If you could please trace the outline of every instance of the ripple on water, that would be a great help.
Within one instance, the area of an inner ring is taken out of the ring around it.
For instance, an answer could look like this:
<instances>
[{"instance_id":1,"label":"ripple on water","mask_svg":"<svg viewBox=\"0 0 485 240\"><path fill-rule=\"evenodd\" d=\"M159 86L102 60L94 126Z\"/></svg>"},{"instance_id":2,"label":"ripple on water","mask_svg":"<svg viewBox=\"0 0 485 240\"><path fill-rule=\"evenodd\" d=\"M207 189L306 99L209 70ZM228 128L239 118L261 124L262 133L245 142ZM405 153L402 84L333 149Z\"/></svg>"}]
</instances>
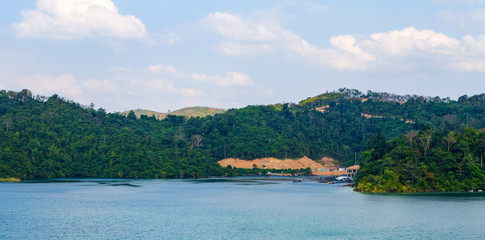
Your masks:
<instances>
[{"instance_id":1,"label":"ripple on water","mask_svg":"<svg viewBox=\"0 0 485 240\"><path fill-rule=\"evenodd\" d=\"M235 178L217 178L186 180L137 180L115 179L55 179L9 184L0 182L0 239L392 239L467 239L472 238L485 239L483 220L485 213L485 195L481 193L381 194L363 194L338 186L318 183L318 179L306 178L300 183L293 183L290 178L239 177Z\"/></svg>"}]
</instances>

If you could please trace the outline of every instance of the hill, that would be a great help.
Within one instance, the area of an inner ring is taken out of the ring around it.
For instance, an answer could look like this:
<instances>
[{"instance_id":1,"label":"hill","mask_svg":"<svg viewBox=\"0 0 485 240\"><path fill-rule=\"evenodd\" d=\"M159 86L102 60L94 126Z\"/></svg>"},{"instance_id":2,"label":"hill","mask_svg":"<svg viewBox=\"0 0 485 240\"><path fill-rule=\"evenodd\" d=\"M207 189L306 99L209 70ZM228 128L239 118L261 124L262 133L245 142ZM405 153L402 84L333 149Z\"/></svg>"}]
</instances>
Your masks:
<instances>
[{"instance_id":1,"label":"hill","mask_svg":"<svg viewBox=\"0 0 485 240\"><path fill-rule=\"evenodd\" d=\"M219 113L223 113L227 111L226 109L215 108L205 107L195 106L197 107L190 107L184 108L174 111L169 114L171 114L179 116L184 116L189 118L192 117L199 117L212 116Z\"/></svg>"},{"instance_id":2,"label":"hill","mask_svg":"<svg viewBox=\"0 0 485 240\"><path fill-rule=\"evenodd\" d=\"M128 115L130 111L133 111L136 117L140 119L141 115L145 115L149 117L154 116L159 120L163 119L168 115L170 114L179 116L183 116L188 118L193 117L199 117L212 116L218 113L222 113L226 111L225 109L214 108L206 107L194 106L196 107L190 107L184 108L168 113L162 113L150 110L139 109L125 111L121 113L122 115L126 116Z\"/></svg>"},{"instance_id":3,"label":"hill","mask_svg":"<svg viewBox=\"0 0 485 240\"><path fill-rule=\"evenodd\" d=\"M365 152L365 158L356 177L356 190L366 192L402 192L457 191L481 191L485 189L485 169L483 165L483 156L485 152L485 131L468 128L462 129L456 132L452 131L444 132L428 128L417 131L411 131L399 137L387 142L378 136L369 142L369 150Z\"/></svg>"},{"instance_id":4,"label":"hill","mask_svg":"<svg viewBox=\"0 0 485 240\"><path fill-rule=\"evenodd\" d=\"M201 118L188 118L171 114L161 120L143 115L139 118L130 113L125 116L117 113L107 113L102 109L93 109L54 95L49 97L33 96L27 89L20 92L0 90L0 178L79 177L116 177L149 178L198 177L218 175L232 175L236 173L220 166L217 161L228 158L253 159L272 157L279 159L296 159L306 156L312 159L333 158L343 166L353 165L354 161L363 162L368 158L368 151L372 151L376 159L382 158L387 151L368 143L380 135L384 142L397 138L409 132L430 129L436 132L461 132L468 128L479 130L485 127L485 94L460 97L457 101L446 98L415 96L400 96L387 93L361 92L349 89L341 89L304 100L297 104L284 104L249 106L239 109L230 109L223 113Z\"/></svg>"},{"instance_id":5,"label":"hill","mask_svg":"<svg viewBox=\"0 0 485 240\"><path fill-rule=\"evenodd\" d=\"M121 113L124 116L129 116L127 115L131 112L129 111L133 111L136 117L139 118L143 115L150 116L148 117L154 116L158 120L164 119L168 114L166 113L162 113L150 110L138 109L134 109L136 110L131 110L125 111Z\"/></svg>"}]
</instances>

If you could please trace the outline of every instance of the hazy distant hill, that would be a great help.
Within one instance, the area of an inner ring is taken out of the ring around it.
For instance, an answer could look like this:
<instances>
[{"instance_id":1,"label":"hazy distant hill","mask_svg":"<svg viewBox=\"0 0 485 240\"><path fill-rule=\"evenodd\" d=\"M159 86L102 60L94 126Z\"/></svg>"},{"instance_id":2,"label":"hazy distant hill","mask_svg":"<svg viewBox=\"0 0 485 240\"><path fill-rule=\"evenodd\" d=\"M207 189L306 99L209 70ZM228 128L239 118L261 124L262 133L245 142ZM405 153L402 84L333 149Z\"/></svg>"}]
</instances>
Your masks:
<instances>
[{"instance_id":1,"label":"hazy distant hill","mask_svg":"<svg viewBox=\"0 0 485 240\"><path fill-rule=\"evenodd\" d=\"M198 106L194 107L190 107L184 108L171 112L170 114L181 116L192 117L198 117L196 116L202 117L212 115L210 116L220 113L226 112L226 109L213 108L207 107L201 107Z\"/></svg>"},{"instance_id":2,"label":"hazy distant hill","mask_svg":"<svg viewBox=\"0 0 485 240\"><path fill-rule=\"evenodd\" d=\"M196 106L194 107L190 107L184 108L171 112L170 113L170 114L180 116L184 116L189 118L192 117L202 117L212 115L210 116L220 113L226 112L226 110L224 109L205 107ZM139 119L141 115L154 116L158 119L163 119L169 114L167 113L162 113L154 111L141 109L137 109L135 110L130 110L122 112L123 115L127 116L130 111L133 111L137 117Z\"/></svg>"},{"instance_id":3,"label":"hazy distant hill","mask_svg":"<svg viewBox=\"0 0 485 240\"><path fill-rule=\"evenodd\" d=\"M162 113L154 111L142 109L136 109L134 110L130 110L122 112L122 115L127 116L130 111L133 111L137 118L140 118L141 115L146 115L152 117L150 116L155 116L158 120L163 119L169 114L165 113Z\"/></svg>"}]
</instances>

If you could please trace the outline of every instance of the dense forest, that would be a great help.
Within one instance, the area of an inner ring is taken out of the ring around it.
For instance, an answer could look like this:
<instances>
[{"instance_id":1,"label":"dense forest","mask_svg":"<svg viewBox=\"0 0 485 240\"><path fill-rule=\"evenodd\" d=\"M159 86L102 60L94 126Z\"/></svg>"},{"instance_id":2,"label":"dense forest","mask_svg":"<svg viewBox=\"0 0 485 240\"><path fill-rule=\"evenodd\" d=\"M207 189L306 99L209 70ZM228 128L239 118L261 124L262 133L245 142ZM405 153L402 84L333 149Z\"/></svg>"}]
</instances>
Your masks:
<instances>
[{"instance_id":1,"label":"dense forest","mask_svg":"<svg viewBox=\"0 0 485 240\"><path fill-rule=\"evenodd\" d=\"M294 158L306 156L316 160L325 156L336 158L343 166L363 161L371 162L376 159L368 159L368 142L378 136L387 141L409 132L429 128L436 132L459 132L466 128L479 129L485 127L485 95L463 96L456 101L436 97L406 96L372 92L363 93L350 89L341 89L304 100L297 104L280 104L232 109L213 116L188 118L169 114L164 120L158 120L153 116L144 115L139 118L132 112L125 116L119 113L108 113L102 108L94 109L93 105L83 106L55 95L49 97L35 96L28 90L17 92L0 90L0 177L36 178L49 177L109 177L150 178L201 177L239 174L235 170L220 167L216 161L229 157L251 159L263 157Z\"/></svg>"},{"instance_id":2,"label":"dense forest","mask_svg":"<svg viewBox=\"0 0 485 240\"><path fill-rule=\"evenodd\" d=\"M485 171L483 165L483 156L485 152L485 130L476 131L472 128L466 128L459 131L439 132L429 128L418 131L410 131L402 136L387 142L379 135L369 141L369 150L364 153L366 158L356 178L357 185L355 190L367 192L409 192L485 190Z\"/></svg>"}]
</instances>

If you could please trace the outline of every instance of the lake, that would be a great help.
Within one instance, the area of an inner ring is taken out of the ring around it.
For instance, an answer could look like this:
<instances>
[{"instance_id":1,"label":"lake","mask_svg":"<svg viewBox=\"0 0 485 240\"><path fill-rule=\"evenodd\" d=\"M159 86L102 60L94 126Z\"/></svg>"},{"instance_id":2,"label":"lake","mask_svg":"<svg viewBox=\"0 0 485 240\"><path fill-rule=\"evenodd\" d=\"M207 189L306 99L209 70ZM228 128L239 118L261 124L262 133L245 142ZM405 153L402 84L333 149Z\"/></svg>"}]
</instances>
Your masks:
<instances>
[{"instance_id":1,"label":"lake","mask_svg":"<svg viewBox=\"0 0 485 240\"><path fill-rule=\"evenodd\" d=\"M0 239L485 239L485 193L411 194L366 194L353 192L351 188L319 183L316 178L306 178L300 183L293 183L290 178L239 177L235 178L217 178L193 180L137 180L103 179L62 179L14 183L0 183Z\"/></svg>"}]
</instances>

